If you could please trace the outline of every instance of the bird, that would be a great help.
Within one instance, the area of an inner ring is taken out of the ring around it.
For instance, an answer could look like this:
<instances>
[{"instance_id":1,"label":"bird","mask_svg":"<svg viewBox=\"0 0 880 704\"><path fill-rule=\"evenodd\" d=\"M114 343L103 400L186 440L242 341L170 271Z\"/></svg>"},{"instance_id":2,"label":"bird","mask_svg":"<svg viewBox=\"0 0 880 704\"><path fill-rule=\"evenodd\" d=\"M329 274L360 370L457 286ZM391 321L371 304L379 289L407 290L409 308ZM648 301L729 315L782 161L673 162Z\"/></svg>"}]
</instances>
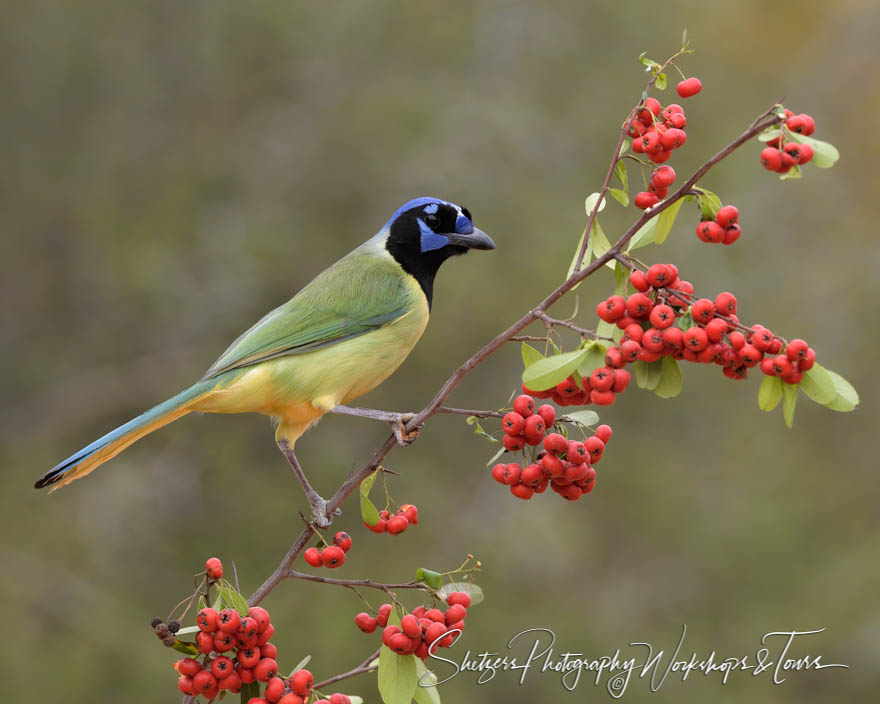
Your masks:
<instances>
[{"instance_id":1,"label":"bird","mask_svg":"<svg viewBox=\"0 0 880 704\"><path fill-rule=\"evenodd\" d=\"M408 356L426 328L432 306L434 277L445 260L472 250L493 250L496 243L475 225L468 209L438 198L419 197L402 205L375 235L323 271L285 303L271 311L237 338L193 385L96 440L52 468L35 482L35 489L50 487L50 492L88 474L148 434L192 412L219 413L256 413L269 416L275 425L275 441L304 488L316 526L325 527L331 522L326 502L312 489L294 453L295 442L327 412L364 394L386 380Z\"/></svg>"}]
</instances>

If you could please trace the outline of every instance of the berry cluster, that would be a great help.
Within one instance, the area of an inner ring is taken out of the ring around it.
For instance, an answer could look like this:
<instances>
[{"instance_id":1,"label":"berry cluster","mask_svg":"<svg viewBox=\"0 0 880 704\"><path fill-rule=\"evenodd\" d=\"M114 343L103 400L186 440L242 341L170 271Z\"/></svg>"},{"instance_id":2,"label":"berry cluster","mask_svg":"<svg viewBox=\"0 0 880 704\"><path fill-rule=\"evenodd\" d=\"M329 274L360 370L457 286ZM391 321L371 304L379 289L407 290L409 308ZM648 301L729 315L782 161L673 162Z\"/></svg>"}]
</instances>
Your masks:
<instances>
[{"instance_id":1,"label":"berry cluster","mask_svg":"<svg viewBox=\"0 0 880 704\"><path fill-rule=\"evenodd\" d=\"M365 633L373 633L378 627L382 628L382 643L391 650L401 655L413 654L423 660L436 651L438 647L450 647L454 642L458 631L463 630L467 610L471 603L471 596L465 592L452 592L445 598L448 606L445 612L437 608L418 607L401 618L400 626L388 625L388 620L392 610L392 604L383 604L375 617L365 612L356 615L355 624Z\"/></svg>"},{"instance_id":2,"label":"berry cluster","mask_svg":"<svg viewBox=\"0 0 880 704\"><path fill-rule=\"evenodd\" d=\"M730 245L740 238L741 232L738 209L731 204L720 208L713 219L703 219L697 227L696 232L698 238L703 242Z\"/></svg>"},{"instance_id":3,"label":"berry cluster","mask_svg":"<svg viewBox=\"0 0 880 704\"><path fill-rule=\"evenodd\" d=\"M815 123L812 117L807 114L795 115L791 110L785 109L786 119L784 125L783 135L776 137L768 142L766 147L761 151L760 158L765 169L782 174L788 173L794 166L808 163L813 158L814 150L809 144L783 140L785 130L806 136L813 134L815 127Z\"/></svg>"},{"instance_id":4,"label":"berry cluster","mask_svg":"<svg viewBox=\"0 0 880 704\"><path fill-rule=\"evenodd\" d=\"M804 371L811 369L815 361L815 352L802 340L784 341L759 324L748 328L738 323L736 297L728 292L719 293L714 300L694 297L691 283L679 280L677 268L671 264L655 264L645 271L633 270L628 281L637 291L625 299L621 296L613 296L599 304L597 311L601 319L615 323L624 333L619 345L609 348L606 353L606 367L599 369L607 376L632 361L654 362L664 356L700 363L714 363L722 367L725 376L735 379L745 378L749 368L759 365L765 374L777 376L789 384L799 383Z\"/></svg>"},{"instance_id":5,"label":"berry cluster","mask_svg":"<svg viewBox=\"0 0 880 704\"><path fill-rule=\"evenodd\" d=\"M672 152L685 144L687 136L684 130L687 121L683 108L677 104L670 104L664 108L658 100L649 96L642 107L636 108L627 129L627 134L633 138L632 149L635 153L644 154L654 163L663 163L669 159ZM656 192L658 202L666 196Z\"/></svg>"},{"instance_id":6,"label":"berry cluster","mask_svg":"<svg viewBox=\"0 0 880 704\"><path fill-rule=\"evenodd\" d=\"M325 566L332 569L340 566L345 563L346 555L352 545L352 540L348 533L339 530L334 536L332 545L326 545L320 550L316 547L311 547L304 551L303 557L307 563L313 567L318 567Z\"/></svg>"},{"instance_id":7,"label":"berry cluster","mask_svg":"<svg viewBox=\"0 0 880 704\"><path fill-rule=\"evenodd\" d=\"M382 533L386 532L392 535L396 535L405 531L409 526L418 524L418 510L415 505L407 504L402 504L393 517L388 510L383 510L379 511L379 519L376 524L370 525L365 520L364 524L370 531L377 533Z\"/></svg>"},{"instance_id":8,"label":"berry cluster","mask_svg":"<svg viewBox=\"0 0 880 704\"><path fill-rule=\"evenodd\" d=\"M570 441L560 433L552 432L542 438L543 449L536 454L533 462L524 466L517 463L498 463L491 469L492 477L500 483L509 486L512 494L518 498L525 500L531 499L536 494L543 493L548 487L565 499L575 501L594 490L596 478L595 464L601 460L606 446L612 435L612 429L607 425L599 425L594 435L582 441Z\"/></svg>"}]
</instances>

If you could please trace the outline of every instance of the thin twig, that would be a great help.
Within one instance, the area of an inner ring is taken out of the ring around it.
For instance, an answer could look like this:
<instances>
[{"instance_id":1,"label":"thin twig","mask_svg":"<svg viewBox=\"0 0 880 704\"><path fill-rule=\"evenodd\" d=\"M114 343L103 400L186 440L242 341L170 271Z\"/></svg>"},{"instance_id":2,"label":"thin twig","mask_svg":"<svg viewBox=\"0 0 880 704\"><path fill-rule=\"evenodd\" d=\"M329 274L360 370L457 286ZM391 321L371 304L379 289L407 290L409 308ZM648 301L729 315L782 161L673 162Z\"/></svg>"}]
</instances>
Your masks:
<instances>
[{"instance_id":1,"label":"thin twig","mask_svg":"<svg viewBox=\"0 0 880 704\"><path fill-rule=\"evenodd\" d=\"M361 664L349 671L332 677L313 685L313 690L317 690L348 678L377 669L378 665L371 665L371 663L379 657L381 648L380 647L365 659Z\"/></svg>"},{"instance_id":2,"label":"thin twig","mask_svg":"<svg viewBox=\"0 0 880 704\"><path fill-rule=\"evenodd\" d=\"M425 591L430 591L430 587L422 582L392 583L380 583L367 579L341 579L319 576L292 570L288 573L287 577L297 579L346 587L364 587L378 589L385 591L392 589L419 589Z\"/></svg>"}]
</instances>

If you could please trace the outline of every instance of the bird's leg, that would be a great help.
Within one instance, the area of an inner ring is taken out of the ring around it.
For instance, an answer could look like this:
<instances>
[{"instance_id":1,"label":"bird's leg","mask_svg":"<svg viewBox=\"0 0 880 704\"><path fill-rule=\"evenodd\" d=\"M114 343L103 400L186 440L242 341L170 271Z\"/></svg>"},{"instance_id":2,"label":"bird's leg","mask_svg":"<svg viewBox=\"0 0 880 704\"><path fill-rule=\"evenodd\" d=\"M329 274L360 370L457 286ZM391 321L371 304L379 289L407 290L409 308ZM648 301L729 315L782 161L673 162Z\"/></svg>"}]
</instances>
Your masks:
<instances>
[{"instance_id":1,"label":"bird's leg","mask_svg":"<svg viewBox=\"0 0 880 704\"><path fill-rule=\"evenodd\" d=\"M302 486L309 504L312 510L313 521L318 528L326 528L330 525L335 515L339 515L342 512L338 509L331 514L327 510L327 502L312 487L304 473L287 439L282 438L277 441L279 449L286 458Z\"/></svg>"},{"instance_id":2,"label":"bird's leg","mask_svg":"<svg viewBox=\"0 0 880 704\"><path fill-rule=\"evenodd\" d=\"M372 409L344 406L340 405L333 408L331 412L368 418L389 423L398 444L402 447L407 447L418 438L420 426L407 433L405 426L415 417L415 413L402 413L390 412Z\"/></svg>"}]
</instances>

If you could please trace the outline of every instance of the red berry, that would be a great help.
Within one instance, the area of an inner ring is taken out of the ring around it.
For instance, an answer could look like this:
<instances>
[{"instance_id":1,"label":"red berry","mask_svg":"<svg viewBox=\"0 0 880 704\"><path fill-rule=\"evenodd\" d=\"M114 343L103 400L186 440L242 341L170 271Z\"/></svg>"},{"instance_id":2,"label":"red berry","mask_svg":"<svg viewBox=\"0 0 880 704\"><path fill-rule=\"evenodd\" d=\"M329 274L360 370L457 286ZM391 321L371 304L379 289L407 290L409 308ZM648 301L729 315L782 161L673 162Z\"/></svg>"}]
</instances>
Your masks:
<instances>
[{"instance_id":1,"label":"red berry","mask_svg":"<svg viewBox=\"0 0 880 704\"><path fill-rule=\"evenodd\" d=\"M709 243L719 243L723 241L724 237L724 229L716 221L702 221L697 227L697 235L700 240Z\"/></svg>"},{"instance_id":2,"label":"red berry","mask_svg":"<svg viewBox=\"0 0 880 704\"><path fill-rule=\"evenodd\" d=\"M809 348L807 342L801 339L793 339L788 344L785 351L787 357L793 362L805 357Z\"/></svg>"},{"instance_id":3,"label":"red berry","mask_svg":"<svg viewBox=\"0 0 880 704\"><path fill-rule=\"evenodd\" d=\"M664 345L664 348L669 349L682 349L684 345L683 332L680 328L675 327L671 327L666 329L662 332Z\"/></svg>"},{"instance_id":4,"label":"red berry","mask_svg":"<svg viewBox=\"0 0 880 704\"><path fill-rule=\"evenodd\" d=\"M678 83L676 90L680 97L687 98L697 94L702 90L702 82L697 77L691 77Z\"/></svg>"},{"instance_id":5,"label":"red berry","mask_svg":"<svg viewBox=\"0 0 880 704\"><path fill-rule=\"evenodd\" d=\"M548 404L544 404L537 409L537 414L541 416L544 422L546 428L551 428L555 422L556 415L554 407Z\"/></svg>"},{"instance_id":6,"label":"red berry","mask_svg":"<svg viewBox=\"0 0 880 704\"><path fill-rule=\"evenodd\" d=\"M259 646L261 658L267 658L277 659L277 649L275 645L271 643L266 643L260 646Z\"/></svg>"},{"instance_id":7,"label":"red berry","mask_svg":"<svg viewBox=\"0 0 880 704\"><path fill-rule=\"evenodd\" d=\"M564 471L564 464L557 456L548 453L543 456L540 461L542 469L551 477L557 477L562 475ZM529 482L523 482L531 485L533 485Z\"/></svg>"},{"instance_id":8,"label":"red berry","mask_svg":"<svg viewBox=\"0 0 880 704\"><path fill-rule=\"evenodd\" d=\"M210 653L214 648L214 639L212 634L204 631L199 631L196 635L196 645L199 652L205 654Z\"/></svg>"},{"instance_id":9,"label":"red berry","mask_svg":"<svg viewBox=\"0 0 880 704\"><path fill-rule=\"evenodd\" d=\"M648 315L653 307L653 303L650 298L643 293L638 292L630 295L626 302L626 309L628 314L634 318L640 318Z\"/></svg>"},{"instance_id":10,"label":"red berry","mask_svg":"<svg viewBox=\"0 0 880 704\"><path fill-rule=\"evenodd\" d=\"M239 672L234 671L222 679L218 679L218 688L222 690L227 690L232 693L239 693L242 687L242 681Z\"/></svg>"},{"instance_id":11,"label":"red berry","mask_svg":"<svg viewBox=\"0 0 880 704\"><path fill-rule=\"evenodd\" d=\"M735 206L729 205L728 206L724 206L719 209L716 215L716 222L725 229L738 222L738 217L739 215L738 210Z\"/></svg>"},{"instance_id":12,"label":"red berry","mask_svg":"<svg viewBox=\"0 0 880 704\"><path fill-rule=\"evenodd\" d=\"M672 280L672 273L668 266L664 264L654 264L646 271L646 277L649 284L655 288L660 288L665 286L668 282Z\"/></svg>"},{"instance_id":13,"label":"red berry","mask_svg":"<svg viewBox=\"0 0 880 704\"><path fill-rule=\"evenodd\" d=\"M728 328L728 323L720 318L715 318L706 324L706 330L707 336L710 342L717 343L721 341ZM716 298L716 305L717 307L718 298Z\"/></svg>"},{"instance_id":14,"label":"red berry","mask_svg":"<svg viewBox=\"0 0 880 704\"><path fill-rule=\"evenodd\" d=\"M535 406L533 398L530 395L524 394L519 396L514 400L513 407L514 411L519 414L524 418L531 416L534 412Z\"/></svg>"},{"instance_id":15,"label":"red berry","mask_svg":"<svg viewBox=\"0 0 880 704\"><path fill-rule=\"evenodd\" d=\"M375 524L371 525L365 521L364 524L369 530L375 533L382 533L386 532L387 528L387 519L380 518Z\"/></svg>"},{"instance_id":16,"label":"red berry","mask_svg":"<svg viewBox=\"0 0 880 704\"><path fill-rule=\"evenodd\" d=\"M593 404L603 406L613 405L616 396L612 390L604 391L594 390L590 394L590 400Z\"/></svg>"},{"instance_id":17,"label":"red berry","mask_svg":"<svg viewBox=\"0 0 880 704\"><path fill-rule=\"evenodd\" d=\"M761 162L765 169L772 171L778 171L782 166L783 160L782 153L776 147L768 146L763 149L760 154Z\"/></svg>"},{"instance_id":18,"label":"red berry","mask_svg":"<svg viewBox=\"0 0 880 704\"><path fill-rule=\"evenodd\" d=\"M664 329L672 325L675 320L675 312L671 307L665 304L661 304L653 307L650 314L649 319L653 327L659 330Z\"/></svg>"},{"instance_id":19,"label":"red berry","mask_svg":"<svg viewBox=\"0 0 880 704\"><path fill-rule=\"evenodd\" d=\"M253 669L245 667L239 663L236 668L236 673L238 674L242 684L248 684L252 683L256 681L253 673Z\"/></svg>"},{"instance_id":20,"label":"red berry","mask_svg":"<svg viewBox=\"0 0 880 704\"><path fill-rule=\"evenodd\" d=\"M418 525L418 508L414 505L408 504L404 504L399 507L398 513L403 515L411 525Z\"/></svg>"},{"instance_id":21,"label":"red berry","mask_svg":"<svg viewBox=\"0 0 880 704\"><path fill-rule=\"evenodd\" d=\"M626 312L626 303L622 296L612 296L597 305L597 315L606 322L613 322L624 316Z\"/></svg>"},{"instance_id":22,"label":"red berry","mask_svg":"<svg viewBox=\"0 0 880 704\"><path fill-rule=\"evenodd\" d=\"M630 273L629 282L638 292L645 292L649 290L650 286L644 273L639 270L635 270ZM625 311L625 302L622 297L620 300L623 304L623 311Z\"/></svg>"},{"instance_id":23,"label":"red berry","mask_svg":"<svg viewBox=\"0 0 880 704\"><path fill-rule=\"evenodd\" d=\"M202 609L198 612L196 620L199 628L202 632L208 633L212 633L217 630L219 623L219 615L218 611L210 607L207 607Z\"/></svg>"},{"instance_id":24,"label":"red berry","mask_svg":"<svg viewBox=\"0 0 880 704\"><path fill-rule=\"evenodd\" d=\"M199 692L194 687L192 676L183 675L178 678L178 688L180 692L192 696L197 696Z\"/></svg>"},{"instance_id":25,"label":"red berry","mask_svg":"<svg viewBox=\"0 0 880 704\"><path fill-rule=\"evenodd\" d=\"M713 301L703 298L696 301L691 308L691 314L696 322L704 324L708 323L715 316L715 307Z\"/></svg>"},{"instance_id":26,"label":"red berry","mask_svg":"<svg viewBox=\"0 0 880 704\"><path fill-rule=\"evenodd\" d=\"M664 133L660 139L661 144L665 150L670 151L678 148L684 145L688 139L685 131L677 128L670 128Z\"/></svg>"},{"instance_id":27,"label":"red berry","mask_svg":"<svg viewBox=\"0 0 880 704\"><path fill-rule=\"evenodd\" d=\"M676 181L676 173L671 166L660 166L655 169L652 174L651 181L652 184L660 188L668 188Z\"/></svg>"},{"instance_id":28,"label":"red berry","mask_svg":"<svg viewBox=\"0 0 880 704\"><path fill-rule=\"evenodd\" d=\"M278 677L272 677L267 683L264 693L264 698L271 704L275 704L280 700L283 695L285 687L284 681Z\"/></svg>"},{"instance_id":29,"label":"red berry","mask_svg":"<svg viewBox=\"0 0 880 704\"><path fill-rule=\"evenodd\" d=\"M206 562L206 571L208 579L213 580L218 580L222 578L223 574L223 568L222 563L217 557L211 557Z\"/></svg>"},{"instance_id":30,"label":"red berry","mask_svg":"<svg viewBox=\"0 0 880 704\"><path fill-rule=\"evenodd\" d=\"M237 632L241 621L240 616L235 609L227 608L219 613L219 617L218 626L221 631L228 633L233 633Z\"/></svg>"},{"instance_id":31,"label":"red berry","mask_svg":"<svg viewBox=\"0 0 880 704\"><path fill-rule=\"evenodd\" d=\"M411 614L405 614L401 620L401 630L410 638L417 638L421 636L422 631L417 618Z\"/></svg>"},{"instance_id":32,"label":"red berry","mask_svg":"<svg viewBox=\"0 0 880 704\"><path fill-rule=\"evenodd\" d=\"M320 567L324 564L321 558L321 552L315 547L309 547L304 553L304 560L311 566L316 567Z\"/></svg>"},{"instance_id":33,"label":"red berry","mask_svg":"<svg viewBox=\"0 0 880 704\"><path fill-rule=\"evenodd\" d=\"M257 621L258 625L258 632L263 633L271 624L269 613L266 609L258 606L254 606L249 608L248 616Z\"/></svg>"},{"instance_id":34,"label":"red berry","mask_svg":"<svg viewBox=\"0 0 880 704\"><path fill-rule=\"evenodd\" d=\"M637 192L634 198L634 203L637 208L644 210L652 207L658 203L661 198L655 193L648 191Z\"/></svg>"},{"instance_id":35,"label":"red berry","mask_svg":"<svg viewBox=\"0 0 880 704\"><path fill-rule=\"evenodd\" d=\"M799 371L809 371L814 366L815 362L815 351L809 347L804 357L799 360L797 366Z\"/></svg>"},{"instance_id":36,"label":"red berry","mask_svg":"<svg viewBox=\"0 0 880 704\"><path fill-rule=\"evenodd\" d=\"M345 561L345 553L340 547L331 545L326 547L321 550L320 555L321 560L324 565L329 568L335 568L342 565ZM391 532L391 528L392 522L403 517L395 517L388 520L388 532Z\"/></svg>"},{"instance_id":37,"label":"red berry","mask_svg":"<svg viewBox=\"0 0 880 704\"><path fill-rule=\"evenodd\" d=\"M371 616L365 612L356 614L355 621L356 626L365 633L371 633L375 631L378 625L376 618Z\"/></svg>"},{"instance_id":38,"label":"red berry","mask_svg":"<svg viewBox=\"0 0 880 704\"><path fill-rule=\"evenodd\" d=\"M546 428L543 420L540 415L535 414L526 419L525 429L523 433L526 439L527 444L532 445L536 445L540 443L543 437Z\"/></svg>"},{"instance_id":39,"label":"red berry","mask_svg":"<svg viewBox=\"0 0 880 704\"><path fill-rule=\"evenodd\" d=\"M194 676L192 680L193 686L198 692L205 693L216 687L217 681L213 674L208 670L202 670Z\"/></svg>"},{"instance_id":40,"label":"red berry","mask_svg":"<svg viewBox=\"0 0 880 704\"><path fill-rule=\"evenodd\" d=\"M348 696L340 693L335 693L330 696L329 700L329 704L350 704L350 700Z\"/></svg>"},{"instance_id":41,"label":"red berry","mask_svg":"<svg viewBox=\"0 0 880 704\"><path fill-rule=\"evenodd\" d=\"M211 663L210 668L211 672L218 681L224 678L234 671L234 662L229 657L221 656L214 659Z\"/></svg>"},{"instance_id":42,"label":"red berry","mask_svg":"<svg viewBox=\"0 0 880 704\"><path fill-rule=\"evenodd\" d=\"M379 627L385 628L387 625L388 619L392 610L392 604L384 604L380 606L377 615L377 622Z\"/></svg>"},{"instance_id":43,"label":"red berry","mask_svg":"<svg viewBox=\"0 0 880 704\"><path fill-rule=\"evenodd\" d=\"M683 337L686 349L696 352L702 351L708 344L708 338L705 330L699 327L691 327L685 332Z\"/></svg>"},{"instance_id":44,"label":"red berry","mask_svg":"<svg viewBox=\"0 0 880 704\"><path fill-rule=\"evenodd\" d=\"M304 704L303 699L299 696L291 692L291 693L286 694L279 700L278 704Z\"/></svg>"},{"instance_id":45,"label":"red berry","mask_svg":"<svg viewBox=\"0 0 880 704\"><path fill-rule=\"evenodd\" d=\"M497 463L499 464L494 465L491 472L492 477L497 481L502 484L506 484L506 476L505 469L506 465L502 463Z\"/></svg>"},{"instance_id":46,"label":"red berry","mask_svg":"<svg viewBox=\"0 0 880 704\"><path fill-rule=\"evenodd\" d=\"M799 144L799 153L798 164L805 164L811 161L814 155L814 150L812 146L808 144Z\"/></svg>"},{"instance_id":47,"label":"red berry","mask_svg":"<svg viewBox=\"0 0 880 704\"><path fill-rule=\"evenodd\" d=\"M176 664L176 668L179 674L191 677L198 673L202 668L201 663L192 658L186 658L178 661Z\"/></svg>"},{"instance_id":48,"label":"red berry","mask_svg":"<svg viewBox=\"0 0 880 704\"><path fill-rule=\"evenodd\" d=\"M741 227L737 224L735 224L725 229L723 238L722 243L725 245L729 245L733 244L737 240L738 240L741 234Z\"/></svg>"},{"instance_id":49,"label":"red berry","mask_svg":"<svg viewBox=\"0 0 880 704\"><path fill-rule=\"evenodd\" d=\"M622 393L628 385L631 379L630 372L625 369L615 369L613 372L613 381L612 390L615 394Z\"/></svg>"},{"instance_id":50,"label":"red berry","mask_svg":"<svg viewBox=\"0 0 880 704\"><path fill-rule=\"evenodd\" d=\"M506 450L513 452L523 449L526 444L526 439L522 436L513 436L505 434L502 438L502 443Z\"/></svg>"},{"instance_id":51,"label":"red berry","mask_svg":"<svg viewBox=\"0 0 880 704\"><path fill-rule=\"evenodd\" d=\"M542 466L535 464L530 464L522 469L520 477L520 481L524 484L533 488L539 484L545 475Z\"/></svg>"},{"instance_id":52,"label":"red berry","mask_svg":"<svg viewBox=\"0 0 880 704\"><path fill-rule=\"evenodd\" d=\"M307 670L298 670L293 676L290 681L290 686L294 694L304 698L309 695L314 682L314 679L311 673ZM388 608L390 613L390 604Z\"/></svg>"},{"instance_id":53,"label":"red berry","mask_svg":"<svg viewBox=\"0 0 880 704\"><path fill-rule=\"evenodd\" d=\"M507 435L517 436L521 434L525 425L525 420L522 415L514 411L513 412L506 413L502 419L502 428Z\"/></svg>"},{"instance_id":54,"label":"red berry","mask_svg":"<svg viewBox=\"0 0 880 704\"><path fill-rule=\"evenodd\" d=\"M352 545L352 540L348 533L344 531L339 531L334 536L333 543L347 553L350 549Z\"/></svg>"},{"instance_id":55,"label":"red berry","mask_svg":"<svg viewBox=\"0 0 880 704\"><path fill-rule=\"evenodd\" d=\"M613 382L613 370L606 367L600 367L592 372L590 376L590 384L593 389L599 391L606 391L612 388Z\"/></svg>"},{"instance_id":56,"label":"red berry","mask_svg":"<svg viewBox=\"0 0 880 704\"><path fill-rule=\"evenodd\" d=\"M523 500L527 500L531 499L535 492L533 488L523 483L519 483L510 487L511 493L518 498Z\"/></svg>"},{"instance_id":57,"label":"red berry","mask_svg":"<svg viewBox=\"0 0 880 704\"><path fill-rule=\"evenodd\" d=\"M510 463L504 466L503 474L504 478L504 483L508 485L513 485L519 482L521 474L521 468L519 464L515 463Z\"/></svg>"},{"instance_id":58,"label":"red berry","mask_svg":"<svg viewBox=\"0 0 880 704\"><path fill-rule=\"evenodd\" d=\"M684 129L688 123L684 113L671 113L664 121L667 126L673 128Z\"/></svg>"},{"instance_id":59,"label":"red berry","mask_svg":"<svg viewBox=\"0 0 880 704\"><path fill-rule=\"evenodd\" d=\"M714 306L718 315L729 316L735 314L737 309L737 302L735 297L732 293L726 292L722 292L717 295L714 302Z\"/></svg>"},{"instance_id":60,"label":"red berry","mask_svg":"<svg viewBox=\"0 0 880 704\"><path fill-rule=\"evenodd\" d=\"M405 516L397 515L389 519L387 529L388 534L396 535L405 531L409 526L409 522Z\"/></svg>"},{"instance_id":61,"label":"red berry","mask_svg":"<svg viewBox=\"0 0 880 704\"><path fill-rule=\"evenodd\" d=\"M595 464L600 460L604 452L605 444L598 436L592 436L585 441L585 446L590 456L591 463Z\"/></svg>"},{"instance_id":62,"label":"red berry","mask_svg":"<svg viewBox=\"0 0 880 704\"><path fill-rule=\"evenodd\" d=\"M606 445L610 441L613 432L611 427L605 424L604 424L597 427L595 434L598 438L602 440Z\"/></svg>"},{"instance_id":63,"label":"red berry","mask_svg":"<svg viewBox=\"0 0 880 704\"><path fill-rule=\"evenodd\" d=\"M471 604L471 596L466 592L451 592L446 598L447 604L451 605L460 604L466 608L469 608Z\"/></svg>"},{"instance_id":64,"label":"red berry","mask_svg":"<svg viewBox=\"0 0 880 704\"><path fill-rule=\"evenodd\" d=\"M558 433L549 433L543 440L543 447L547 452L555 454L562 454L568 449L568 442L565 437Z\"/></svg>"}]
</instances>

